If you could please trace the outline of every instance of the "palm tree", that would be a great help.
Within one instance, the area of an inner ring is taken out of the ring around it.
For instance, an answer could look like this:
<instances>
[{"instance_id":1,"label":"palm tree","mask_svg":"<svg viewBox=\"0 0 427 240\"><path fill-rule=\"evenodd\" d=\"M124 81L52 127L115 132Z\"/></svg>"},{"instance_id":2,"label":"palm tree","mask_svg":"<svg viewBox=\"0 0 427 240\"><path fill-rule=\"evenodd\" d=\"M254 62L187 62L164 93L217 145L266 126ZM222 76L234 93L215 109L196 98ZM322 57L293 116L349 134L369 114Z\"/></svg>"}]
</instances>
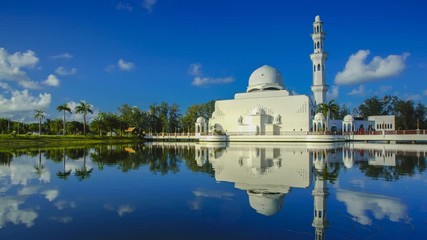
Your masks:
<instances>
[{"instance_id":1,"label":"palm tree","mask_svg":"<svg viewBox=\"0 0 427 240\"><path fill-rule=\"evenodd\" d=\"M64 103L64 104L57 106L57 111L61 112L62 110L63 114L63 135L67 134L66 133L66 112L69 112L71 115L71 110L69 106L68 107L67 103Z\"/></svg>"},{"instance_id":2,"label":"palm tree","mask_svg":"<svg viewBox=\"0 0 427 240\"><path fill-rule=\"evenodd\" d=\"M41 135L41 122L43 118L44 120L46 112L44 110L40 109L37 110L35 110L36 114L35 113L34 119L39 119L39 135Z\"/></svg>"},{"instance_id":3,"label":"palm tree","mask_svg":"<svg viewBox=\"0 0 427 240\"><path fill-rule=\"evenodd\" d=\"M91 110L91 105L83 101L81 101L79 105L75 107L76 113L80 113L83 114L84 130L84 136L86 133L85 129L86 127L86 115L89 113L93 113L92 108Z\"/></svg>"},{"instance_id":4,"label":"palm tree","mask_svg":"<svg viewBox=\"0 0 427 240\"><path fill-rule=\"evenodd\" d=\"M335 115L338 114L339 109L337 103L336 105L335 100L331 100L327 103L322 103L317 105L317 113L321 112L324 115L326 115L327 121L327 127L329 127L329 123L330 115L333 114Z\"/></svg>"}]
</instances>

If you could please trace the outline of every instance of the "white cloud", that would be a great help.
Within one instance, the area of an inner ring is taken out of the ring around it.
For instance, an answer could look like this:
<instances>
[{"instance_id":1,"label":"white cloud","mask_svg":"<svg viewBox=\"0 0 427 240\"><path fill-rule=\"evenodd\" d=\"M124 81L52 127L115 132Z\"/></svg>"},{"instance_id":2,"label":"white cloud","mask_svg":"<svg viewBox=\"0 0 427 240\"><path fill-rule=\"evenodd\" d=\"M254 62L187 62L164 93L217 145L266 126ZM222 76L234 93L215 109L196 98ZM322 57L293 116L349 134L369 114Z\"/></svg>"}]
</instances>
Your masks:
<instances>
[{"instance_id":1,"label":"white cloud","mask_svg":"<svg viewBox=\"0 0 427 240\"><path fill-rule=\"evenodd\" d=\"M348 60L343 71L338 73L335 77L335 83L339 85L345 85L356 84L391 77L396 76L404 70L406 58L409 56L409 53L404 53L401 55L390 55L385 58L381 58L380 56L375 56L370 63L365 63L366 60L371 51L368 50L360 50L355 54L351 55Z\"/></svg>"},{"instance_id":2,"label":"white cloud","mask_svg":"<svg viewBox=\"0 0 427 240\"><path fill-rule=\"evenodd\" d=\"M70 115L69 118L70 121L82 121L83 117L83 115L79 113L75 113L75 109L80 103L81 102L68 101L67 104L73 114ZM90 104L91 109L93 112L93 114L87 114L87 121L88 123L98 115L99 111L94 105Z\"/></svg>"},{"instance_id":3,"label":"white cloud","mask_svg":"<svg viewBox=\"0 0 427 240\"><path fill-rule=\"evenodd\" d=\"M152 12L154 6L157 2L157 0L143 0L143 8L147 10L148 12Z\"/></svg>"},{"instance_id":4,"label":"white cloud","mask_svg":"<svg viewBox=\"0 0 427 240\"><path fill-rule=\"evenodd\" d=\"M8 223L13 223L14 225L23 224L27 227L30 227L34 225L34 221L38 216L37 212L30 210L24 210L20 209L20 205L24 204L25 200L21 197L9 196L4 197L0 197L0 230Z\"/></svg>"},{"instance_id":5,"label":"white cloud","mask_svg":"<svg viewBox=\"0 0 427 240\"><path fill-rule=\"evenodd\" d=\"M59 79L54 75L52 74L50 74L46 80L42 82L45 85L49 86L58 87L60 83Z\"/></svg>"},{"instance_id":6,"label":"white cloud","mask_svg":"<svg viewBox=\"0 0 427 240\"><path fill-rule=\"evenodd\" d=\"M358 95L363 96L365 92L365 88L364 85L359 85L359 87L354 89L346 95Z\"/></svg>"},{"instance_id":7,"label":"white cloud","mask_svg":"<svg viewBox=\"0 0 427 240\"><path fill-rule=\"evenodd\" d=\"M116 66L119 70L126 71L131 71L135 66L136 65L132 62L126 62L126 61L122 59L118 59L120 60L116 63L118 64L112 64L106 67L104 70L108 72L111 72L116 69Z\"/></svg>"},{"instance_id":8,"label":"white cloud","mask_svg":"<svg viewBox=\"0 0 427 240\"><path fill-rule=\"evenodd\" d=\"M398 200L390 198L386 196L370 194L360 192L356 192L343 190L338 190L336 195L338 200L342 202L346 205L348 213L353 216L353 220L363 225L371 225L373 220L369 217L372 216L379 220L383 220L387 216L390 221L397 222L402 219L408 219L407 212L407 207ZM373 214L368 214L369 211Z\"/></svg>"},{"instance_id":9,"label":"white cloud","mask_svg":"<svg viewBox=\"0 0 427 240\"><path fill-rule=\"evenodd\" d=\"M188 71L191 76L198 76L202 75L201 67L202 67L200 63L195 63L190 65L189 71Z\"/></svg>"},{"instance_id":10,"label":"white cloud","mask_svg":"<svg viewBox=\"0 0 427 240\"><path fill-rule=\"evenodd\" d=\"M77 73L77 69L76 68L72 68L68 70L64 67L61 66L59 67L54 71L59 75L63 76L70 75L75 75Z\"/></svg>"},{"instance_id":11,"label":"white cloud","mask_svg":"<svg viewBox=\"0 0 427 240\"><path fill-rule=\"evenodd\" d=\"M194 76L192 83L192 85L197 86L209 85L214 84L227 84L235 81L233 77L213 78L211 77L203 77L202 66L200 63L190 64L189 72L188 70L189 75Z\"/></svg>"},{"instance_id":12,"label":"white cloud","mask_svg":"<svg viewBox=\"0 0 427 240\"><path fill-rule=\"evenodd\" d=\"M135 64L131 62L127 62L122 59L120 59L117 64L118 68L121 70L125 71L129 71L133 69L135 65Z\"/></svg>"},{"instance_id":13,"label":"white cloud","mask_svg":"<svg viewBox=\"0 0 427 240\"><path fill-rule=\"evenodd\" d=\"M46 199L51 202L55 200L58 196L59 195L59 191L55 189L51 190L47 190L41 193L44 194Z\"/></svg>"},{"instance_id":14,"label":"white cloud","mask_svg":"<svg viewBox=\"0 0 427 240\"><path fill-rule=\"evenodd\" d=\"M68 208L76 208L76 206L77 206L75 202L71 201L60 200L56 202L55 201L54 205L58 210L62 210Z\"/></svg>"},{"instance_id":15,"label":"white cloud","mask_svg":"<svg viewBox=\"0 0 427 240\"><path fill-rule=\"evenodd\" d=\"M72 59L73 57L73 55L69 53L62 53L64 54L60 54L52 56L51 57L51 58L56 59L66 59L64 60Z\"/></svg>"},{"instance_id":16,"label":"white cloud","mask_svg":"<svg viewBox=\"0 0 427 240\"><path fill-rule=\"evenodd\" d=\"M30 95L28 90L19 91L13 90L10 98L6 98L2 95L0 95L0 113L15 112L30 111L34 111L34 109L46 109L50 105L51 101L51 94L46 93L40 94L36 97Z\"/></svg>"},{"instance_id":17,"label":"white cloud","mask_svg":"<svg viewBox=\"0 0 427 240\"><path fill-rule=\"evenodd\" d=\"M133 11L133 6L128 3L120 2L118 2L117 6L116 4L116 9L121 10L125 10L130 12Z\"/></svg>"},{"instance_id":18,"label":"white cloud","mask_svg":"<svg viewBox=\"0 0 427 240\"><path fill-rule=\"evenodd\" d=\"M21 69L24 68L34 68L37 64L39 60L33 51L29 50L23 53L17 52L10 55L4 48L0 48L0 80L13 81L17 82L20 85L26 88L32 89L36 89L40 88L39 84L33 81L28 77L26 72Z\"/></svg>"},{"instance_id":19,"label":"white cloud","mask_svg":"<svg viewBox=\"0 0 427 240\"><path fill-rule=\"evenodd\" d=\"M13 54L8 56L9 63L10 63L12 67L33 67L38 63L39 59L36 57L34 52L30 50L26 50L28 51L24 53L17 52Z\"/></svg>"},{"instance_id":20,"label":"white cloud","mask_svg":"<svg viewBox=\"0 0 427 240\"><path fill-rule=\"evenodd\" d=\"M126 204L118 206L117 208L115 207L111 204L106 204L105 203L104 208L110 211L115 211L121 217L125 215L126 214L131 213L135 211L135 208L129 204Z\"/></svg>"},{"instance_id":21,"label":"white cloud","mask_svg":"<svg viewBox=\"0 0 427 240\"><path fill-rule=\"evenodd\" d=\"M330 100L334 100L338 98L339 94L339 86L335 85L332 85L328 92L327 93L327 99Z\"/></svg>"},{"instance_id":22,"label":"white cloud","mask_svg":"<svg viewBox=\"0 0 427 240\"><path fill-rule=\"evenodd\" d=\"M234 78L232 77L219 78L201 77L195 77L193 80L192 84L196 86L208 85L213 84L225 84L230 83L234 81Z\"/></svg>"}]
</instances>

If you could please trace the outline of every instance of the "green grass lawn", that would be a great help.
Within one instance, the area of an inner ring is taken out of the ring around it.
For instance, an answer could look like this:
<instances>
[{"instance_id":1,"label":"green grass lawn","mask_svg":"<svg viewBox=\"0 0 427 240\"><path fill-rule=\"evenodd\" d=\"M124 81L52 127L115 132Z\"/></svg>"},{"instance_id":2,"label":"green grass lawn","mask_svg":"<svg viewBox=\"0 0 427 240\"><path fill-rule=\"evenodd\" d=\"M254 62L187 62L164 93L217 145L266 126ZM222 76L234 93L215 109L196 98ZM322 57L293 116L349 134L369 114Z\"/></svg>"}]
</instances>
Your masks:
<instances>
[{"instance_id":1,"label":"green grass lawn","mask_svg":"<svg viewBox=\"0 0 427 240\"><path fill-rule=\"evenodd\" d=\"M112 137L102 136L92 136L70 135L65 136L43 135L19 135L13 136L9 134L0 134L0 151L5 151L13 149L28 148L38 148L61 147L67 147L85 145L99 144L108 143L135 143L141 141L141 139L137 137L131 136L116 136Z\"/></svg>"}]
</instances>

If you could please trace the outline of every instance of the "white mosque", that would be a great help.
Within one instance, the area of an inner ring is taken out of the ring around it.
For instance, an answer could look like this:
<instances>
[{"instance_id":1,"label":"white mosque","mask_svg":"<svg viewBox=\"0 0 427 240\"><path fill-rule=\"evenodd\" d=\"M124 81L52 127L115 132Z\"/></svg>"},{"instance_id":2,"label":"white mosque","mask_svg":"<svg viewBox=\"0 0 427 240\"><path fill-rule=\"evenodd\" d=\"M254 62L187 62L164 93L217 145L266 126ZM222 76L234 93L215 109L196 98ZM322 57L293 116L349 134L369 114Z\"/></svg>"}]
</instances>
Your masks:
<instances>
[{"instance_id":1,"label":"white mosque","mask_svg":"<svg viewBox=\"0 0 427 240\"><path fill-rule=\"evenodd\" d=\"M376 121L375 116L367 121L357 121L350 115L346 116L345 121L340 120L328 121L322 113L315 114L316 106L326 102L326 94L328 90L325 71L328 54L324 50L324 42L326 34L323 27L323 22L317 15L313 24L313 32L311 36L313 41L314 51L310 56L312 63L313 80L311 88L313 95L313 100L307 95L295 95L286 88L283 78L280 72L271 66L265 65L255 70L250 76L246 92L235 94L234 99L216 101L214 112L208 121L199 116L195 124L197 137L202 141L340 141L346 139L341 135L314 134L318 131L326 129L347 132L362 130L371 130L378 126L388 126L390 130L394 130L394 116ZM377 123L381 120L381 124Z\"/></svg>"}]
</instances>

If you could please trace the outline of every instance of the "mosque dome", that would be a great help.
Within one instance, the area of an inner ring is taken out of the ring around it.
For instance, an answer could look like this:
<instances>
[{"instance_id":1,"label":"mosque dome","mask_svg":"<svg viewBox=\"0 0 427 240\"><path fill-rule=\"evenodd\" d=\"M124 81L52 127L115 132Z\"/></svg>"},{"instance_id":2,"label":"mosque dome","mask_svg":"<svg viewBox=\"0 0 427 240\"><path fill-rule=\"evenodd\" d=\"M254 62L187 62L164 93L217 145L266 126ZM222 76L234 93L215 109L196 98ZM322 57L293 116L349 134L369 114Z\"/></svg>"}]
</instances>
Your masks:
<instances>
[{"instance_id":1,"label":"mosque dome","mask_svg":"<svg viewBox=\"0 0 427 240\"><path fill-rule=\"evenodd\" d=\"M268 90L283 90L284 88L284 83L281 74L274 68L267 65L265 65L257 69L251 74L249 78L249 82L247 90L247 92L259 91Z\"/></svg>"},{"instance_id":2,"label":"mosque dome","mask_svg":"<svg viewBox=\"0 0 427 240\"><path fill-rule=\"evenodd\" d=\"M284 195L279 193L265 193L252 191L248 191L249 199L250 206L254 209L260 214L267 216L270 216L276 213L282 208L283 200Z\"/></svg>"},{"instance_id":3,"label":"mosque dome","mask_svg":"<svg viewBox=\"0 0 427 240\"><path fill-rule=\"evenodd\" d=\"M320 16L318 14L315 18L315 22L321 22Z\"/></svg>"},{"instance_id":4,"label":"mosque dome","mask_svg":"<svg viewBox=\"0 0 427 240\"><path fill-rule=\"evenodd\" d=\"M354 120L353 116L351 115L346 115L343 120L345 122L353 122Z\"/></svg>"},{"instance_id":5,"label":"mosque dome","mask_svg":"<svg viewBox=\"0 0 427 240\"><path fill-rule=\"evenodd\" d=\"M196 121L198 123L204 123L207 121L202 117L198 117Z\"/></svg>"},{"instance_id":6,"label":"mosque dome","mask_svg":"<svg viewBox=\"0 0 427 240\"><path fill-rule=\"evenodd\" d=\"M314 118L315 121L320 121L325 120L325 115L324 117L323 113L320 112L316 114Z\"/></svg>"}]
</instances>

